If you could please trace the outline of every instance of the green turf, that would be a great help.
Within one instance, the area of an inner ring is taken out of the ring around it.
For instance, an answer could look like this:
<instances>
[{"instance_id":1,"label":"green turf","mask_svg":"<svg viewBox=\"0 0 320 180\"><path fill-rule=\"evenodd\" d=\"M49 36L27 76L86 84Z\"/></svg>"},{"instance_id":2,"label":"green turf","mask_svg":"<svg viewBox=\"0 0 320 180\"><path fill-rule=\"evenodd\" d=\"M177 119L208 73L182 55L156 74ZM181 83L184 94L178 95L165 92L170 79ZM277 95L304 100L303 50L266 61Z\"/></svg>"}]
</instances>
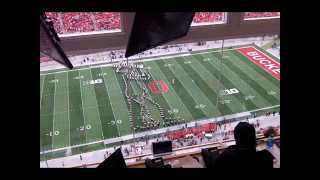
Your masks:
<instances>
[{"instance_id":1,"label":"green turf","mask_svg":"<svg viewBox=\"0 0 320 180\"><path fill-rule=\"evenodd\" d=\"M114 70L113 70L109 68L107 69L103 69L102 72L106 72L107 74L108 75L104 76L105 82L109 96L110 102L113 112L115 120L119 122L115 124L118 126L118 127L120 135L126 135L131 133L131 129L129 126L128 115L128 111L127 106L125 101L126 101L125 97L122 92L119 84L118 83Z\"/></svg>"},{"instance_id":2,"label":"green turf","mask_svg":"<svg viewBox=\"0 0 320 180\"><path fill-rule=\"evenodd\" d=\"M107 139L108 138L110 138L117 137L119 134L116 126L112 124L113 123L111 122L115 120L110 102L109 96L106 88L106 84L104 83L100 83L102 84L97 84L94 86L95 88L96 97L99 109L99 113L102 126L103 133L103 137ZM100 78L99 74L103 74L101 68L93 68L95 69L91 69L92 73L92 79L96 79Z\"/></svg>"},{"instance_id":3,"label":"green turf","mask_svg":"<svg viewBox=\"0 0 320 180\"><path fill-rule=\"evenodd\" d=\"M148 65L153 69L149 72L151 72L151 75L154 80L162 80L168 84L169 84L169 92L164 94L162 94L163 100L167 102L168 106L171 109L179 109L179 116L187 121L191 121L191 120L195 119L193 115L189 111L186 106L183 102L179 95L177 93L174 88L178 84L179 86L179 83L176 79L174 84L173 85L172 80L174 78L167 78L162 72L157 64L153 61L148 61L150 62L145 62L144 64Z\"/></svg>"},{"instance_id":4,"label":"green turf","mask_svg":"<svg viewBox=\"0 0 320 180\"><path fill-rule=\"evenodd\" d=\"M191 74L198 77L195 81L201 89L205 92L208 99L217 106L218 109L220 113L224 115L239 112L243 109L241 104L238 99L232 95L227 98L232 100L231 103L227 104L222 104L218 102L224 98L219 95L219 91L222 89L227 89L224 85L219 82L218 77L213 76L201 63L194 63L191 65L186 65L185 69ZM198 62L200 61L196 59L192 57L188 58L194 60L194 62ZM199 60L202 61L204 60Z\"/></svg>"},{"instance_id":5,"label":"green turf","mask_svg":"<svg viewBox=\"0 0 320 180\"><path fill-rule=\"evenodd\" d=\"M99 110L96 98L95 89L96 84L95 86L89 85L82 85L81 88L82 99L84 108L83 111L85 116L84 117L84 128L86 133L87 141L88 142L97 141L103 139L103 135L102 130L100 117ZM92 74L90 69L86 69L79 72L84 78L84 79L88 80L92 79Z\"/></svg>"},{"instance_id":6,"label":"green turf","mask_svg":"<svg viewBox=\"0 0 320 180\"><path fill-rule=\"evenodd\" d=\"M169 89L168 93L156 94L147 91L148 96L164 109L164 114L168 117L180 118L187 122L268 107L280 104L280 82L235 50L228 49L224 53L224 57L221 61L221 53L209 51L200 53L196 52L189 56L143 62L144 66L150 68L151 79L142 84L131 81L128 85L128 92L138 94L142 92L141 87L148 87L148 83L157 80L162 80L168 85ZM96 67L88 69L78 69L44 75L40 75L40 151L71 147L72 154L77 154L104 148L108 146L101 142L94 143L90 145L85 144L125 135L132 134L133 130L129 122L129 109L132 108L132 113L130 117L134 118L133 126L142 126L142 120L140 113L140 106L136 103L129 104L126 97L125 83L121 74L117 73L110 67ZM56 152L49 152L40 156L40 160L66 156L66 148ZM162 128L166 119L161 119L157 106L148 101L148 108L155 119L160 120ZM221 95L219 91L233 88L239 89L239 93L231 95ZM95 85L87 82L99 79ZM280 110L279 106L269 111ZM268 110L260 110L259 113L268 112ZM75 145L83 145L79 147L72 147Z\"/></svg>"},{"instance_id":7,"label":"green turf","mask_svg":"<svg viewBox=\"0 0 320 180\"><path fill-rule=\"evenodd\" d=\"M75 78L79 75L79 71L71 71L68 73L69 91L69 108L70 116L69 114L70 122L70 144L73 145L77 145L81 144L86 143L86 134L85 130L86 129L80 128L84 126L84 118L82 100L80 86L80 80Z\"/></svg>"}]
</instances>

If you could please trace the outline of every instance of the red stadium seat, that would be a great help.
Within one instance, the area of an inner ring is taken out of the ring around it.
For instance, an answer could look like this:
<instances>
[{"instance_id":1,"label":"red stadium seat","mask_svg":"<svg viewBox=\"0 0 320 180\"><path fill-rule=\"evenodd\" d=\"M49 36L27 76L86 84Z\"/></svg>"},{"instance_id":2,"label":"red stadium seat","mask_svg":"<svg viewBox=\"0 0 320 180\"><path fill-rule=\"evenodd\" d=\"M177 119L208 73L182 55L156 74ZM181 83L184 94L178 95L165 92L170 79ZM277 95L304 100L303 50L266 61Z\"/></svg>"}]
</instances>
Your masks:
<instances>
[{"instance_id":1,"label":"red stadium seat","mask_svg":"<svg viewBox=\"0 0 320 180\"><path fill-rule=\"evenodd\" d=\"M88 12L64 12L60 13L56 12L46 12L46 15L53 20L54 25L55 29L59 34L68 33L91 32L95 31L120 29L120 13L114 12L92 12L94 13Z\"/></svg>"}]
</instances>

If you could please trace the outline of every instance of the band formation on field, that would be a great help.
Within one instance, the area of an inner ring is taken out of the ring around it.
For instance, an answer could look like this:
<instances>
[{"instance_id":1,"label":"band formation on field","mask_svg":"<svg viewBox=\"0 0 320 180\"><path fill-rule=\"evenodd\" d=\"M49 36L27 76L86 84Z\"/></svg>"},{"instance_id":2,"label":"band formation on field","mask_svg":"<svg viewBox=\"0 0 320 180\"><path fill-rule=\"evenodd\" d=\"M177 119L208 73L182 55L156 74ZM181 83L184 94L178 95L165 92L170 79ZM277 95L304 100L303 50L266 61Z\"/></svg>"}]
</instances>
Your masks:
<instances>
[{"instance_id":1,"label":"band formation on field","mask_svg":"<svg viewBox=\"0 0 320 180\"><path fill-rule=\"evenodd\" d=\"M48 74L40 76L40 114L41 118L40 141L41 152L62 148L61 154L84 152L101 149L106 146L102 140L143 132L199 120L258 109L273 106L280 104L280 63L276 58L268 56L263 52L254 48L245 47L246 49L241 48L225 51L222 58L220 52L196 53L185 56L178 57L141 62L119 62L110 67L96 67ZM83 146L76 146L92 142L99 142ZM47 152L46 158L54 157Z\"/></svg>"}]
</instances>

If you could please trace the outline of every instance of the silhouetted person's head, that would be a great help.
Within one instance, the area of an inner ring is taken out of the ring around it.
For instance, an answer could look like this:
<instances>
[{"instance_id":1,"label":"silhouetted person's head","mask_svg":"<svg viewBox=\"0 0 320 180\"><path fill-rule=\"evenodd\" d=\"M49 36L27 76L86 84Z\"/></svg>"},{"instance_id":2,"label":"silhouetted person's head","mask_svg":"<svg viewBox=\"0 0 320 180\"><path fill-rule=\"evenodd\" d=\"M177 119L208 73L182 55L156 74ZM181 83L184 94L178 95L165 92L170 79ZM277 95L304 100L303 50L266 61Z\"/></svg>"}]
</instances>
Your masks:
<instances>
[{"instance_id":1,"label":"silhouetted person's head","mask_svg":"<svg viewBox=\"0 0 320 180\"><path fill-rule=\"evenodd\" d=\"M255 149L256 147L256 135L254 126L250 124L247 122L241 122L235 127L234 132L234 136L236 143L237 146L246 148L251 149Z\"/></svg>"}]
</instances>

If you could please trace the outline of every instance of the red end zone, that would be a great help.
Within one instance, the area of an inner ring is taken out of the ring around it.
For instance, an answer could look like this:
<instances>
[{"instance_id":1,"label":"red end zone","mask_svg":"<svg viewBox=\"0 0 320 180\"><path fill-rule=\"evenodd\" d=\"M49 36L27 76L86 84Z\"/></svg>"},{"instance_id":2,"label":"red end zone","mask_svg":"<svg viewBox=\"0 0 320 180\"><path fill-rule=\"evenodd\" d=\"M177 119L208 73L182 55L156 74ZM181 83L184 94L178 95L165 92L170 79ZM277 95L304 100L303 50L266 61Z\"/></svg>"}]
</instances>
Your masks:
<instances>
[{"instance_id":1,"label":"red end zone","mask_svg":"<svg viewBox=\"0 0 320 180\"><path fill-rule=\"evenodd\" d=\"M245 56L251 61L261 68L265 71L267 72L275 78L279 80L280 80L280 63L274 60L265 54L258 50L253 47L247 47L243 48L239 48L238 51Z\"/></svg>"}]
</instances>

